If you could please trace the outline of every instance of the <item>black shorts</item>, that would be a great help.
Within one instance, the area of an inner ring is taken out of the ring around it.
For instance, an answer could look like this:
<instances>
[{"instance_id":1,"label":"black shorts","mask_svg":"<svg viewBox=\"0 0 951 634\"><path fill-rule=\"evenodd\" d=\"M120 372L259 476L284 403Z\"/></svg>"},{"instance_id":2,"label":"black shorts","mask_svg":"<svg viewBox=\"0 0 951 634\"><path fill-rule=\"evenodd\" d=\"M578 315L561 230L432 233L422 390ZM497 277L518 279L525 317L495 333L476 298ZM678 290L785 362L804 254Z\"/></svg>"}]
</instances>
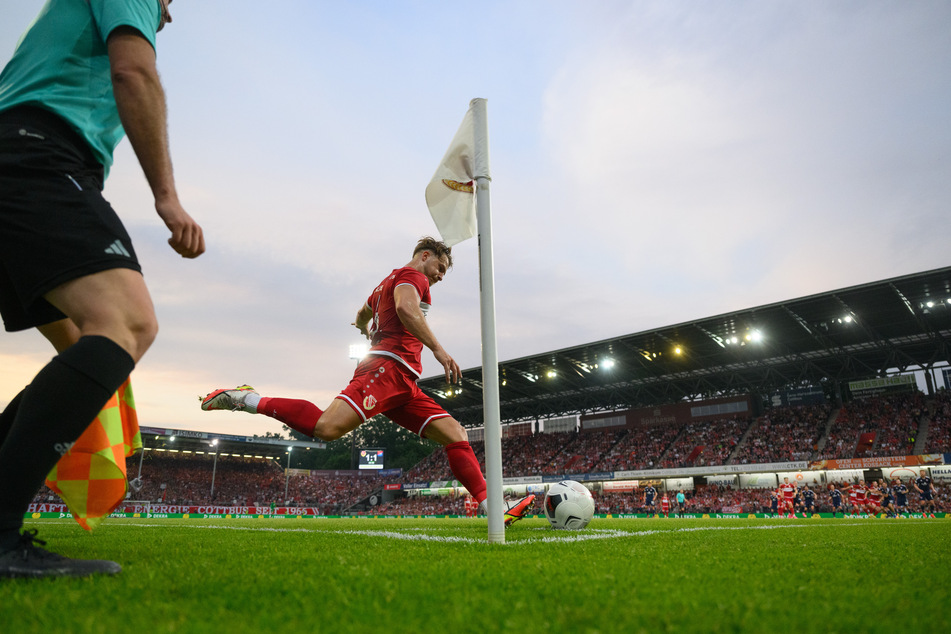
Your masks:
<instances>
[{"instance_id":1,"label":"black shorts","mask_svg":"<svg viewBox=\"0 0 951 634\"><path fill-rule=\"evenodd\" d=\"M115 268L141 270L128 234L110 204L102 197L103 169L81 137L56 115L38 108L19 107L0 113L0 310L6 331L22 330L62 319L65 315L42 298L44 294L73 279Z\"/></svg>"}]
</instances>

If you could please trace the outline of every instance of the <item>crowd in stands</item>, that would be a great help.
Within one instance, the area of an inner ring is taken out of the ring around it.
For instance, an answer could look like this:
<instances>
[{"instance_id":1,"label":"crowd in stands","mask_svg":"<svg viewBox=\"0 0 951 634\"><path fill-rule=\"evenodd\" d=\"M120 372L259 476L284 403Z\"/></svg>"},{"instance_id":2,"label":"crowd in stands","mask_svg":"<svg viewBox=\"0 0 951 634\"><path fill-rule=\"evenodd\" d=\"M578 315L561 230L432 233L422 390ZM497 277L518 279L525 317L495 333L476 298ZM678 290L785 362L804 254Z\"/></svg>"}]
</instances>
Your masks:
<instances>
[{"instance_id":1,"label":"crowd in stands","mask_svg":"<svg viewBox=\"0 0 951 634\"><path fill-rule=\"evenodd\" d=\"M819 455L819 459L837 459L858 457L904 455L910 454L914 446L924 409L924 399L919 391L856 400L843 406L831 426L827 442ZM874 442L863 449L859 441L863 434L874 434Z\"/></svg>"},{"instance_id":2,"label":"crowd in stands","mask_svg":"<svg viewBox=\"0 0 951 634\"><path fill-rule=\"evenodd\" d=\"M191 454L147 452L141 462L141 476L138 475L139 456L130 457L127 462L127 472L131 481L129 498L176 506L267 506L273 503L280 506L310 507L318 509L321 514L339 514L381 486L381 481L377 476L327 475L296 475L286 478L282 467L272 460L231 457L220 457L216 462L207 456ZM59 499L45 486L35 497L35 502L54 502Z\"/></svg>"},{"instance_id":3,"label":"crowd in stands","mask_svg":"<svg viewBox=\"0 0 951 634\"><path fill-rule=\"evenodd\" d=\"M746 442L742 446L733 460L732 464L747 464L801 461L810 459L828 423L832 407L823 403L822 405L807 405L774 409L769 411L759 418Z\"/></svg>"},{"instance_id":4,"label":"crowd in stands","mask_svg":"<svg viewBox=\"0 0 951 634\"><path fill-rule=\"evenodd\" d=\"M657 425L649 427L630 430L612 449L607 452L597 466L597 471L616 471L653 469L658 466L654 463L668 448L675 439L680 431L679 427L668 425Z\"/></svg>"},{"instance_id":5,"label":"crowd in stands","mask_svg":"<svg viewBox=\"0 0 951 634\"><path fill-rule=\"evenodd\" d=\"M917 393L884 396L848 403L835 415L828 405L770 409L756 420L727 419L688 424L682 427L663 425L640 428L543 433L502 438L503 476L534 476L726 464L745 464L856 457L860 435L875 432L874 442L866 443L866 456L912 455L923 420L928 428L923 453L951 453L951 395L944 392L929 400ZM272 460L220 456L216 464L209 455L146 452L141 463L141 478L137 478L140 456L128 458L129 478L142 483L130 492L130 498L176 505L259 506L276 505L315 507L321 514L340 514L382 487L380 476L296 475L286 478L282 466ZM754 505L761 502L756 491L707 488L689 494L691 504L714 513L717 508ZM437 448L395 482L410 483L453 480L444 450ZM387 503L386 507L413 515L418 508L462 515L462 499L411 496ZM606 493L597 495L598 512L615 513L637 512L639 503L632 494ZM36 497L36 502L53 502L59 499L45 487ZM831 429L821 457L814 455L827 426ZM471 443L484 470L483 442Z\"/></svg>"},{"instance_id":6,"label":"crowd in stands","mask_svg":"<svg viewBox=\"0 0 951 634\"><path fill-rule=\"evenodd\" d=\"M721 420L692 422L685 425L682 432L664 455L660 462L661 468L680 468L684 467L727 464L727 460L752 422L752 419L727 419Z\"/></svg>"},{"instance_id":7,"label":"crowd in stands","mask_svg":"<svg viewBox=\"0 0 951 634\"><path fill-rule=\"evenodd\" d=\"M436 496L405 496L372 508L367 512L377 515L465 515L464 497ZM540 505L536 511L541 512Z\"/></svg>"},{"instance_id":8,"label":"crowd in stands","mask_svg":"<svg viewBox=\"0 0 951 634\"><path fill-rule=\"evenodd\" d=\"M932 412L928 429L927 439L922 453L928 454L935 453L942 453L951 451L951 393L943 390L932 402Z\"/></svg>"}]
</instances>

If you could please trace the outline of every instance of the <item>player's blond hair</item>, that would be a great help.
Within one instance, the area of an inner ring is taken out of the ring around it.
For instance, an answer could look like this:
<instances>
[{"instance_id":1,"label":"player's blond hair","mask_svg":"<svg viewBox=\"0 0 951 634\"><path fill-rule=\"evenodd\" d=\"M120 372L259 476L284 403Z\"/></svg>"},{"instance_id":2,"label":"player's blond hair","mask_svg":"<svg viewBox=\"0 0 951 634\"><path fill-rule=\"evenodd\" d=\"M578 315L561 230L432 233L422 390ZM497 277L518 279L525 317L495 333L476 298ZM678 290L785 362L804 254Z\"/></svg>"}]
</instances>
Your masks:
<instances>
[{"instance_id":1,"label":"player's blond hair","mask_svg":"<svg viewBox=\"0 0 951 634\"><path fill-rule=\"evenodd\" d=\"M426 236L419 240L413 252L414 259L418 253L428 251L440 259L445 256L447 259L447 269L451 268L453 262L450 247L432 237Z\"/></svg>"}]
</instances>

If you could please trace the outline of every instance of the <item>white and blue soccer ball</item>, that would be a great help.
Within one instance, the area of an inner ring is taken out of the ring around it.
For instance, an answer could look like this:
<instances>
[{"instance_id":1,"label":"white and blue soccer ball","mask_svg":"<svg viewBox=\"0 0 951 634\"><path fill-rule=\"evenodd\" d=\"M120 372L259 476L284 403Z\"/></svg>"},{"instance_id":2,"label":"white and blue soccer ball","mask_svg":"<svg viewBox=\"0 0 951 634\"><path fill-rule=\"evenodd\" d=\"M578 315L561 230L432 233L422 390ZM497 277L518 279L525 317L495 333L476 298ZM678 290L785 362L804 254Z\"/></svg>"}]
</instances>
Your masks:
<instances>
[{"instance_id":1,"label":"white and blue soccer ball","mask_svg":"<svg viewBox=\"0 0 951 634\"><path fill-rule=\"evenodd\" d=\"M577 481L566 480L552 485L546 494L544 506L545 515L553 529L581 530L586 527L592 519L595 509L593 497L590 491Z\"/></svg>"}]
</instances>

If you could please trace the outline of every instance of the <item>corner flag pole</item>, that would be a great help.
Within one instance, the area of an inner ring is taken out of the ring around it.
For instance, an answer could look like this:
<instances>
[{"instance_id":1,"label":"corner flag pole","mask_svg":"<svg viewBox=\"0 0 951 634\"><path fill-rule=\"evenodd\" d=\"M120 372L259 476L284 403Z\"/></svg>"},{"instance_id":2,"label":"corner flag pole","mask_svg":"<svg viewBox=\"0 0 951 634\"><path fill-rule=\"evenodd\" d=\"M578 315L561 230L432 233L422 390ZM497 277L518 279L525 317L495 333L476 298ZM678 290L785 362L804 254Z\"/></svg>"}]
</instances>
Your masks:
<instances>
[{"instance_id":1,"label":"corner flag pole","mask_svg":"<svg viewBox=\"0 0 951 634\"><path fill-rule=\"evenodd\" d=\"M489 164L489 153L486 99L478 98L470 102L473 115L474 148L473 175L476 186L476 197L478 237L480 265L480 302L482 345L483 397L488 521L488 543L505 543L503 508L501 450L501 433L494 277L494 263L489 193L491 180Z\"/></svg>"},{"instance_id":2,"label":"corner flag pole","mask_svg":"<svg viewBox=\"0 0 951 634\"><path fill-rule=\"evenodd\" d=\"M490 172L486 99L471 100L463 121L425 191L426 203L445 244L450 247L464 240L478 236L479 252L482 361L483 373L483 403L485 440L488 528L488 542L504 543L504 504L502 496L501 433L493 260L489 189L491 180Z\"/></svg>"}]
</instances>

